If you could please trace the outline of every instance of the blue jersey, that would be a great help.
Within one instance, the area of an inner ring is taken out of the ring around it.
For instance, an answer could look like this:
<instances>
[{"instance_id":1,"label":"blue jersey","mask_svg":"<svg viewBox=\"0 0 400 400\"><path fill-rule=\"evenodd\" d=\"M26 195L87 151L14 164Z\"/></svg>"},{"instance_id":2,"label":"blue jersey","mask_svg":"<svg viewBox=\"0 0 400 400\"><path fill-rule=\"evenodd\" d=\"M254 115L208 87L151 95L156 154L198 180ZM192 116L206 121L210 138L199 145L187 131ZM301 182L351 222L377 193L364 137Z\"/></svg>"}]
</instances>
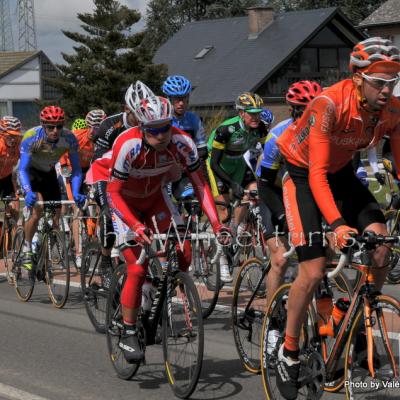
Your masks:
<instances>
[{"instance_id":1,"label":"blue jersey","mask_svg":"<svg viewBox=\"0 0 400 400\"><path fill-rule=\"evenodd\" d=\"M264 145L264 149L262 157L257 169L257 176L261 176L261 166L269 169L278 170L281 164L282 158L280 151L276 143L276 141L280 136L288 127L293 121L290 117L289 119L282 121L271 130L268 135L266 141Z\"/></svg>"},{"instance_id":2,"label":"blue jersey","mask_svg":"<svg viewBox=\"0 0 400 400\"><path fill-rule=\"evenodd\" d=\"M63 154L68 152L72 167L72 186L76 188L81 177L81 170L78 151L79 146L75 135L70 131L64 128L62 129L58 142L47 142L47 136L42 125L31 129L26 132L22 139L20 152L19 175L22 186L26 193L31 190L29 174L29 170L31 167L44 172L48 172L55 169L55 165Z\"/></svg>"},{"instance_id":3,"label":"blue jersey","mask_svg":"<svg viewBox=\"0 0 400 400\"><path fill-rule=\"evenodd\" d=\"M182 118L173 117L173 126L174 126L184 131L190 135L195 143L197 148L206 147L207 143L205 132L204 128L200 119L197 115L191 112L186 111Z\"/></svg>"}]
</instances>

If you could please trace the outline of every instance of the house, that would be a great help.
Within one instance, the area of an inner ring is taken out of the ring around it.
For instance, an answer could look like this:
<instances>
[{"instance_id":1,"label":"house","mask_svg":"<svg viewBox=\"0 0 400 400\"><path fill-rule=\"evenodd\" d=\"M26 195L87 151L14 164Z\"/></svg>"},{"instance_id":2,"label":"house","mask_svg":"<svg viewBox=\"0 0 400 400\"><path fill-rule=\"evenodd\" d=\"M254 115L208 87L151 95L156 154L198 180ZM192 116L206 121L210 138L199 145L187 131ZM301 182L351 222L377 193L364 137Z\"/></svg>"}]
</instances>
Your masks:
<instances>
[{"instance_id":1,"label":"house","mask_svg":"<svg viewBox=\"0 0 400 400\"><path fill-rule=\"evenodd\" d=\"M181 74L190 79L194 87L191 97L191 107L200 113L225 107L233 111L234 99L244 91L253 91L263 96L268 107L283 118L287 115L287 107L284 97L288 86L296 81L304 79L316 80L326 87L347 75L349 54L354 44L365 38L364 34L356 28L351 23L338 8L330 8L281 13L277 14L269 7L261 6L248 9L248 16L213 20L206 20L188 23L157 50L154 59L154 63L163 63L167 65L169 74Z\"/></svg>"},{"instance_id":2,"label":"house","mask_svg":"<svg viewBox=\"0 0 400 400\"><path fill-rule=\"evenodd\" d=\"M0 116L9 115L13 115L20 118L24 129L28 128L39 123L39 114L40 108L37 102L58 99L61 94L47 82L44 77L55 77L59 72L43 51L28 51L26 52L0 52Z\"/></svg>"},{"instance_id":3,"label":"house","mask_svg":"<svg viewBox=\"0 0 400 400\"><path fill-rule=\"evenodd\" d=\"M400 47L400 0L388 0L370 15L360 23L359 28L363 29L370 37L379 36L390 39L396 46ZM400 83L394 88L394 95L400 96Z\"/></svg>"}]
</instances>

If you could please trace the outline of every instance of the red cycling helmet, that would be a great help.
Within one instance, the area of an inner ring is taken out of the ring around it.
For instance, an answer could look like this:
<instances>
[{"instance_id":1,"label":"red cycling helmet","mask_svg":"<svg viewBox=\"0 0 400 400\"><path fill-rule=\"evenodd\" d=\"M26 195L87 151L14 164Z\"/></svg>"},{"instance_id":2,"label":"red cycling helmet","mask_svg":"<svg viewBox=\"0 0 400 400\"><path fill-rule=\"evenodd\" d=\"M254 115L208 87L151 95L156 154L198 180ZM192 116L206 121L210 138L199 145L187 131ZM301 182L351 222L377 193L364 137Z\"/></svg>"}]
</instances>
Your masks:
<instances>
[{"instance_id":1,"label":"red cycling helmet","mask_svg":"<svg viewBox=\"0 0 400 400\"><path fill-rule=\"evenodd\" d=\"M65 115L63 109L57 106L47 106L41 111L40 116L40 121L44 123L48 123L52 124L63 123L65 119Z\"/></svg>"},{"instance_id":2,"label":"red cycling helmet","mask_svg":"<svg viewBox=\"0 0 400 400\"><path fill-rule=\"evenodd\" d=\"M293 105L298 105L305 106L318 95L322 92L322 88L317 82L313 81L304 80L295 83L290 86L286 95L286 101Z\"/></svg>"}]
</instances>

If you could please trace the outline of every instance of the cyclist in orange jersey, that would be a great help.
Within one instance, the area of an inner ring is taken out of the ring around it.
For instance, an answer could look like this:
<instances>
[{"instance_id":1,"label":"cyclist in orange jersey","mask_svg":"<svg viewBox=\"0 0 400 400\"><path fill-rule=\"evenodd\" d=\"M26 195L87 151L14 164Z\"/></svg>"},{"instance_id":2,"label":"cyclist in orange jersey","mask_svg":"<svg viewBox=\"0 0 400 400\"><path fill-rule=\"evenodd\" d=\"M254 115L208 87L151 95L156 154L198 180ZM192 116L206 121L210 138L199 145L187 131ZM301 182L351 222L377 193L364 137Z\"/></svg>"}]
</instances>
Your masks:
<instances>
[{"instance_id":1,"label":"cyclist in orange jersey","mask_svg":"<svg viewBox=\"0 0 400 400\"><path fill-rule=\"evenodd\" d=\"M13 170L20 158L20 151L19 147L22 139L21 124L20 120L18 118L11 116L5 116L0 119L0 197L13 196L16 191L16 183L13 178ZM19 202L13 202L11 212L14 220L17 221L19 213Z\"/></svg>"},{"instance_id":2,"label":"cyclist in orange jersey","mask_svg":"<svg viewBox=\"0 0 400 400\"><path fill-rule=\"evenodd\" d=\"M79 147L78 151L80 163L82 170L82 174L85 175L88 170L94 154L94 137L101 123L106 117L106 115L104 111L100 109L93 109L85 116L86 128L76 129L72 131L78 142ZM60 166L59 181L64 199L72 200L72 194L68 171L71 170L71 166L67 153L60 160ZM78 220L74 217L72 227L75 244L79 242L79 227ZM78 268L80 268L82 258L81 249L76 245L75 252L76 250L75 262ZM66 212L66 206L62 211L64 216ZM81 192L84 192L83 187L84 183L82 182ZM78 214L75 211L74 216Z\"/></svg>"},{"instance_id":3,"label":"cyclist in orange jersey","mask_svg":"<svg viewBox=\"0 0 400 400\"><path fill-rule=\"evenodd\" d=\"M385 220L376 200L357 178L351 164L352 156L359 150L376 146L384 134L390 136L395 162L400 164L400 101L393 96L393 89L399 81L400 63L399 49L388 40L374 36L355 45L350 57L350 67L352 79L343 80L324 91L312 101L297 124L288 127L277 142L286 163L288 174L284 180L284 199L287 219L292 242L295 246L300 263L298 276L289 291L287 322L285 340L278 352L277 371L277 384L282 395L287 399L297 399L300 363L299 358L299 342L300 330L305 318L307 309L316 288L323 277L326 261L326 249L321 227L322 215L334 232L337 248L343 248L351 244L350 233L368 230L380 234L387 235ZM373 257L375 267L373 273L377 290L381 290L387 271L389 248L381 246L375 251ZM356 345L363 346L362 341L361 335ZM365 354L360 347L356 354ZM341 210L337 205L337 200L342 203Z\"/></svg>"}]
</instances>

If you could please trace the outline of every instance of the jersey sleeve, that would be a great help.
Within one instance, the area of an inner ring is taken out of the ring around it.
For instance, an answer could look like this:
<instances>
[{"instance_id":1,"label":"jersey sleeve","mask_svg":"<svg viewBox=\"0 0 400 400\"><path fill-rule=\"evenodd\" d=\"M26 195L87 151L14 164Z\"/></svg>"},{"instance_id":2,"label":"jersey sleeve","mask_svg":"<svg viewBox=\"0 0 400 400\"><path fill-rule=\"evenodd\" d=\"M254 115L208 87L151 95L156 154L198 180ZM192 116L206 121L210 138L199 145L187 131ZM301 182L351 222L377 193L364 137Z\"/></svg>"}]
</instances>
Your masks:
<instances>
[{"instance_id":1,"label":"jersey sleeve","mask_svg":"<svg viewBox=\"0 0 400 400\"><path fill-rule=\"evenodd\" d=\"M212 148L213 148L220 150L224 150L226 145L229 141L230 135L229 128L226 126L221 126L216 129L213 141L212 142Z\"/></svg>"},{"instance_id":2,"label":"jersey sleeve","mask_svg":"<svg viewBox=\"0 0 400 400\"><path fill-rule=\"evenodd\" d=\"M398 179L400 179L400 122L399 122L390 134L390 144L394 161L394 162L398 176Z\"/></svg>"},{"instance_id":3,"label":"jersey sleeve","mask_svg":"<svg viewBox=\"0 0 400 400\"><path fill-rule=\"evenodd\" d=\"M120 135L114 143L112 150L111 164L111 181L116 180L125 181L128 179L131 168L134 161L138 155L141 149L142 139L134 137L129 131L124 134Z\"/></svg>"},{"instance_id":4,"label":"jersey sleeve","mask_svg":"<svg viewBox=\"0 0 400 400\"><path fill-rule=\"evenodd\" d=\"M263 167L274 170L278 170L280 167L282 157L279 149L276 142L277 136L272 132L270 132L266 139L265 143L261 162L260 167Z\"/></svg>"},{"instance_id":5,"label":"jersey sleeve","mask_svg":"<svg viewBox=\"0 0 400 400\"><path fill-rule=\"evenodd\" d=\"M207 146L207 142L206 137L205 130L201 120L198 116L194 114L195 124L196 129L195 133L194 138L197 148L202 148Z\"/></svg>"},{"instance_id":6,"label":"jersey sleeve","mask_svg":"<svg viewBox=\"0 0 400 400\"><path fill-rule=\"evenodd\" d=\"M179 133L173 134L172 142L175 144L181 157L183 158L185 166L188 172L192 172L198 169L200 165L200 163L197 150L196 145L189 135L183 133Z\"/></svg>"},{"instance_id":7,"label":"jersey sleeve","mask_svg":"<svg viewBox=\"0 0 400 400\"><path fill-rule=\"evenodd\" d=\"M336 205L327 177L330 161L330 140L329 135L334 126L336 120L334 103L328 97L318 97L312 104L308 126L304 129L309 129L309 184L315 200L322 214L332 229L345 223Z\"/></svg>"}]
</instances>

